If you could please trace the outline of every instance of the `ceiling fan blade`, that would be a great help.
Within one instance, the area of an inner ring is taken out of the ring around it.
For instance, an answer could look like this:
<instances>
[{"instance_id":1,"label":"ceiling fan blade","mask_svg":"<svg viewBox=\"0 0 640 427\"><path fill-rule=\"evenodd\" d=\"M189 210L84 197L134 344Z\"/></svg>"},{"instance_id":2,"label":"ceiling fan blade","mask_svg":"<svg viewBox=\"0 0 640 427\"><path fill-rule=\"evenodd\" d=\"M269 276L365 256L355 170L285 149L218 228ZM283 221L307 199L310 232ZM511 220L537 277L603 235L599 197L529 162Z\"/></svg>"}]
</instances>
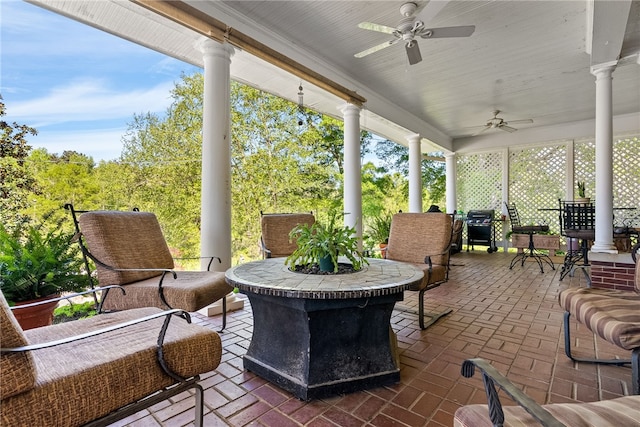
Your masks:
<instances>
[{"instance_id":1,"label":"ceiling fan blade","mask_svg":"<svg viewBox=\"0 0 640 427\"><path fill-rule=\"evenodd\" d=\"M482 133L491 128L491 127L492 126L489 125L485 126L480 130L471 135L472 136L476 136Z\"/></svg>"},{"instance_id":2,"label":"ceiling fan blade","mask_svg":"<svg viewBox=\"0 0 640 427\"><path fill-rule=\"evenodd\" d=\"M422 61L420 50L417 41L411 41L405 45L407 55L410 65L414 65Z\"/></svg>"},{"instance_id":3,"label":"ceiling fan blade","mask_svg":"<svg viewBox=\"0 0 640 427\"><path fill-rule=\"evenodd\" d=\"M388 26L367 22L361 22L358 26L359 28L374 31L380 32L388 34L393 34L396 30L396 29Z\"/></svg>"},{"instance_id":4,"label":"ceiling fan blade","mask_svg":"<svg viewBox=\"0 0 640 427\"><path fill-rule=\"evenodd\" d=\"M510 133L517 131L517 129L506 125L501 125L503 126L499 126L499 129L506 131Z\"/></svg>"},{"instance_id":5,"label":"ceiling fan blade","mask_svg":"<svg viewBox=\"0 0 640 427\"><path fill-rule=\"evenodd\" d=\"M448 4L449 0L430 0L418 14L415 18L425 23L429 22L436 17L441 10Z\"/></svg>"},{"instance_id":6,"label":"ceiling fan blade","mask_svg":"<svg viewBox=\"0 0 640 427\"><path fill-rule=\"evenodd\" d=\"M522 124L533 123L533 120L531 119L524 119L520 120L511 120L507 123L512 124Z\"/></svg>"},{"instance_id":7,"label":"ceiling fan blade","mask_svg":"<svg viewBox=\"0 0 640 427\"><path fill-rule=\"evenodd\" d=\"M354 55L357 58L361 58L383 49L387 47L391 46L395 44L400 40L398 39L394 39L375 46L371 48L365 50Z\"/></svg>"},{"instance_id":8,"label":"ceiling fan blade","mask_svg":"<svg viewBox=\"0 0 640 427\"><path fill-rule=\"evenodd\" d=\"M422 30L417 34L421 37L426 39L431 38L440 38L463 37L468 37L472 35L475 30L475 26L472 25L468 26L456 26L452 27L430 28L426 28Z\"/></svg>"}]
</instances>

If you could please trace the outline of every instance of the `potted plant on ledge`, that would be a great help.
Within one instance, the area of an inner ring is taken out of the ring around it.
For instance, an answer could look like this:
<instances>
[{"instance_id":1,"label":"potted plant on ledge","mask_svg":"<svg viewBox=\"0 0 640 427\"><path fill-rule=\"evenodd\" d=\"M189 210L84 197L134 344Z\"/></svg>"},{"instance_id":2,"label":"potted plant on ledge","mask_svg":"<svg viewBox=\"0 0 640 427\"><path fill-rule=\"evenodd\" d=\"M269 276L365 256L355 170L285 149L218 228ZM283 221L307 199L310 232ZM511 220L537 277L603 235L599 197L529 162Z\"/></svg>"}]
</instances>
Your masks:
<instances>
[{"instance_id":1,"label":"potted plant on ledge","mask_svg":"<svg viewBox=\"0 0 640 427\"><path fill-rule=\"evenodd\" d=\"M585 182L583 181L578 181L577 184L578 193L578 197L574 198L574 201L580 203L590 203L590 198L586 197L585 188Z\"/></svg>"},{"instance_id":2,"label":"potted plant on ledge","mask_svg":"<svg viewBox=\"0 0 640 427\"><path fill-rule=\"evenodd\" d=\"M0 224L0 289L10 305L23 305L52 298L64 292L77 292L85 290L89 287L88 277L82 273L82 260L79 254L78 245L72 242L72 235L65 233L57 226L45 232L44 226L31 226L19 227L11 233ZM14 310L14 314L24 330L51 324L57 300L50 303Z\"/></svg>"},{"instance_id":3,"label":"potted plant on ledge","mask_svg":"<svg viewBox=\"0 0 640 427\"><path fill-rule=\"evenodd\" d=\"M384 259L384 254L388 241L391 226L392 214L387 212L381 214L373 217L368 227L367 235L372 244L378 244Z\"/></svg>"},{"instance_id":4,"label":"potted plant on ledge","mask_svg":"<svg viewBox=\"0 0 640 427\"><path fill-rule=\"evenodd\" d=\"M311 225L300 224L291 231L290 238L297 240L297 249L284 262L293 269L299 266L309 267L317 264L321 272L338 272L338 256L345 256L351 263L354 270L361 270L363 262L369 264L358 249L358 240L355 234L355 227L341 226L336 225L337 217L337 212L330 212L328 225L318 221Z\"/></svg>"}]
</instances>

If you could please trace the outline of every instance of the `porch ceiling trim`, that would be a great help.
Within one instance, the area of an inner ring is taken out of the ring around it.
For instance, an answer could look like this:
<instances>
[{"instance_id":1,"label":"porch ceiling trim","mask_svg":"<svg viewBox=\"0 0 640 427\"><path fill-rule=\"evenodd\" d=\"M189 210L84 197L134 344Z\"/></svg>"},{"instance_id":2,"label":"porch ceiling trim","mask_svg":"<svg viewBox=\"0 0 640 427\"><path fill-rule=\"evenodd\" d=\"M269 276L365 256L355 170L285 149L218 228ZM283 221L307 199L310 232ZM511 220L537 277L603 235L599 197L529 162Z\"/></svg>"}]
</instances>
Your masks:
<instances>
[{"instance_id":1,"label":"porch ceiling trim","mask_svg":"<svg viewBox=\"0 0 640 427\"><path fill-rule=\"evenodd\" d=\"M188 28L204 36L222 43L227 42L231 45L245 51L321 88L347 102L361 107L367 101L364 97L325 77L303 65L216 19L207 15L187 4L181 1L131 0L135 3L149 10Z\"/></svg>"}]
</instances>

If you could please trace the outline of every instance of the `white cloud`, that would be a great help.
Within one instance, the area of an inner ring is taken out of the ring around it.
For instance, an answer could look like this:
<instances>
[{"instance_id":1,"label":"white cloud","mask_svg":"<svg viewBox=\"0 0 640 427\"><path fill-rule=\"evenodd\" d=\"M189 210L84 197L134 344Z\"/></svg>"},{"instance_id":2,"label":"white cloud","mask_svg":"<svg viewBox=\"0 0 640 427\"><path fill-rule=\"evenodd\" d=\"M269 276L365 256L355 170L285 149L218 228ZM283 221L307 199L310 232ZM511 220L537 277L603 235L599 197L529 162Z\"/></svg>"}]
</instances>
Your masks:
<instances>
[{"instance_id":1,"label":"white cloud","mask_svg":"<svg viewBox=\"0 0 640 427\"><path fill-rule=\"evenodd\" d=\"M123 92L116 91L106 86L102 80L85 79L54 88L44 97L22 101L13 101L7 115L8 119L26 123L37 128L60 123L122 119L128 120L132 119L134 113L164 113L171 102L170 92L174 87L174 82L165 82L150 88L144 88Z\"/></svg>"}]
</instances>

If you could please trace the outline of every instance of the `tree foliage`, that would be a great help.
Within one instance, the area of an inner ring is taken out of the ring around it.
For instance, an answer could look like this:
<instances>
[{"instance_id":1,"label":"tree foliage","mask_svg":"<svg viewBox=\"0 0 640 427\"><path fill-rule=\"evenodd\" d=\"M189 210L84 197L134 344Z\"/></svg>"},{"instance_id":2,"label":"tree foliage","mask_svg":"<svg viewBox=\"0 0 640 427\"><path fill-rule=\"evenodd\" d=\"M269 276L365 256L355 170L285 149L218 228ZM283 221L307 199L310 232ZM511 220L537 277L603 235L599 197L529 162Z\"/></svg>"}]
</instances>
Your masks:
<instances>
[{"instance_id":1,"label":"tree foliage","mask_svg":"<svg viewBox=\"0 0 640 427\"><path fill-rule=\"evenodd\" d=\"M28 135L37 135L36 129L26 125L22 125L15 122L9 123L2 119L6 114L6 107L0 96L0 131L2 135L0 142L0 208L1 222L10 230L28 221L27 209L31 204L32 196L39 194L35 179L28 166L27 161L31 148L27 141Z\"/></svg>"}]
</instances>

